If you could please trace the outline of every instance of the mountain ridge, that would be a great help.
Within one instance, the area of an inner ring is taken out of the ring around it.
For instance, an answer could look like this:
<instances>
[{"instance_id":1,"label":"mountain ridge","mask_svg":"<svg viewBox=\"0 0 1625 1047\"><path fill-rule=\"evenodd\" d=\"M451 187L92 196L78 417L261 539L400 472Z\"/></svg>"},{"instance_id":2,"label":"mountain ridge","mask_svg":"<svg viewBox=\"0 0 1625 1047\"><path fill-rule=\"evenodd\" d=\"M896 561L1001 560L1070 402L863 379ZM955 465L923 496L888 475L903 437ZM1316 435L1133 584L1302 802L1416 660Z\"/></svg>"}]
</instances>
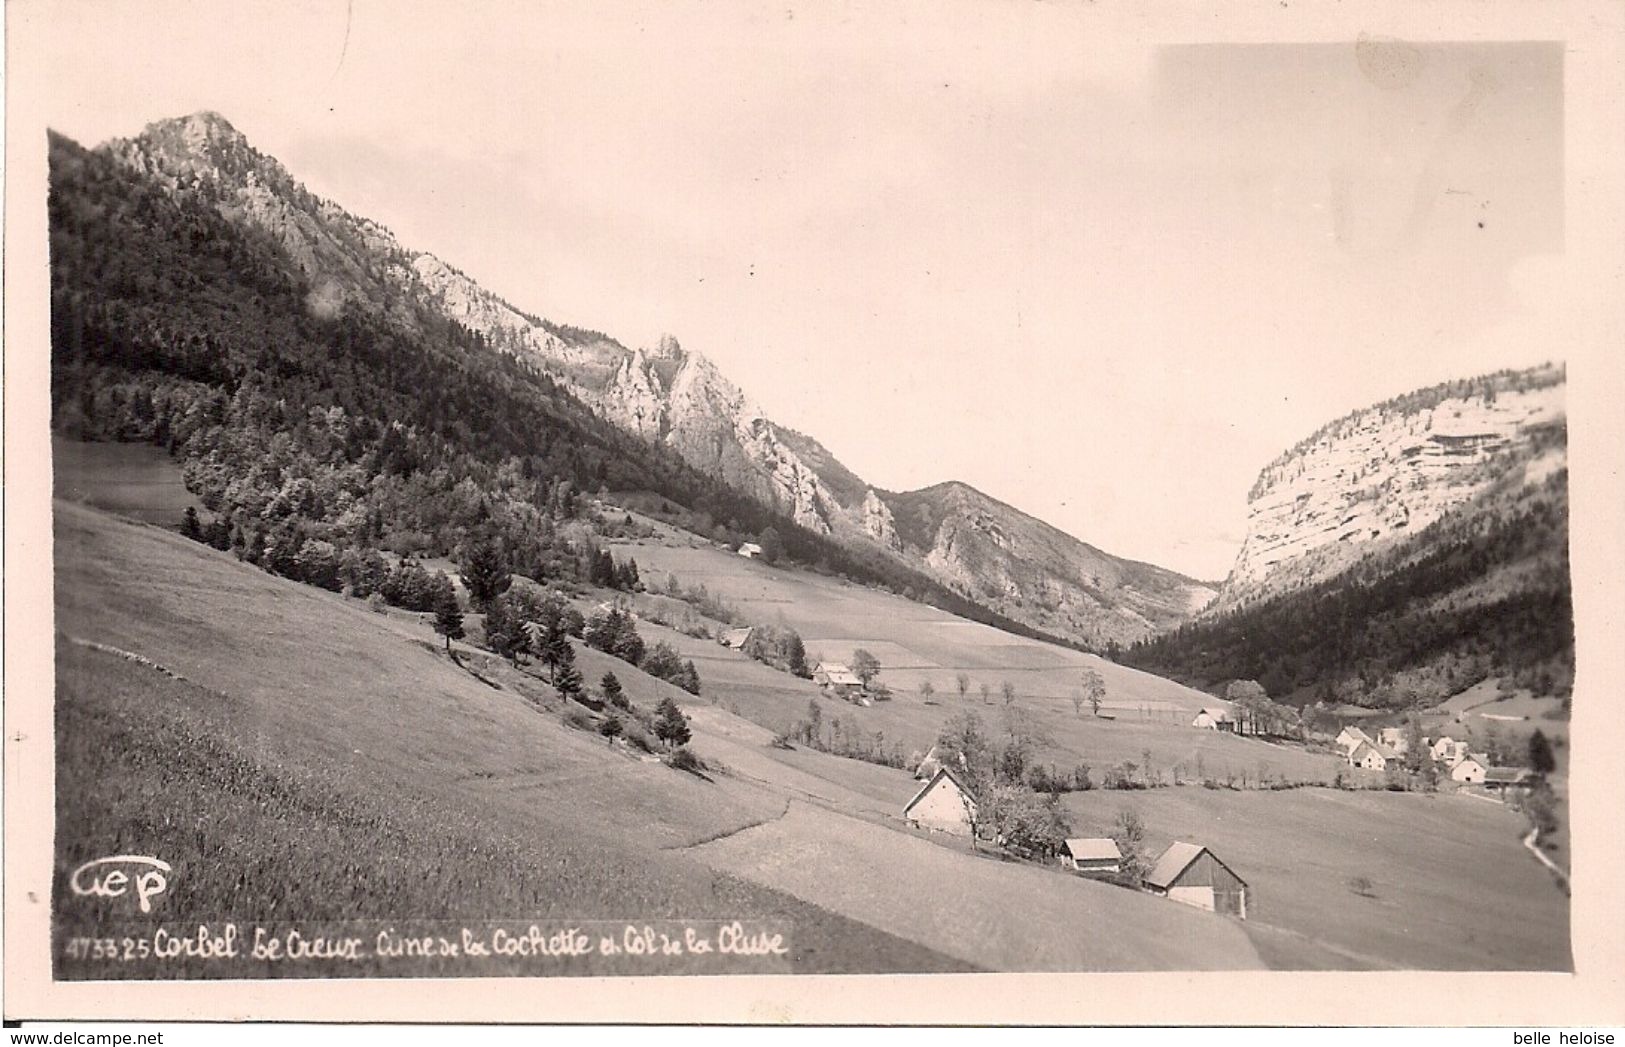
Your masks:
<instances>
[{"instance_id":1,"label":"mountain ridge","mask_svg":"<svg viewBox=\"0 0 1625 1047\"><path fill-rule=\"evenodd\" d=\"M495 294L443 258L403 246L386 227L309 193L278 160L259 151L220 114L206 111L150 124L136 137L114 140L101 147L124 163L173 187L197 190L231 220L257 227L280 243L311 280L310 307L333 314L351 304L379 308L397 322L412 323L406 301L419 301L480 336L491 349L529 360L603 418L643 440L669 448L694 467L787 514L799 526L847 545L860 545L928 573L965 594L978 593L1014 618L1094 646L1129 641L1187 618L1195 599L1186 592L1166 599L1127 592L1120 601L1104 590L1085 600L1076 595L1098 582L1103 565L1109 575L1156 572L1158 593L1199 585L1176 572L1120 560L987 495L969 511L1001 517L1000 527L1045 534L1028 549L1043 549L1051 561L1040 571L1018 570L985 554L956 556L951 538L979 530L972 520L953 521L949 536L906 544L898 537L895 515L900 498L915 507L937 496L939 484L918 492L885 492L862 480L814 438L775 422L708 358L666 335L654 346L629 348L602 332L551 322ZM984 565L994 572L985 579L977 573Z\"/></svg>"}]
</instances>

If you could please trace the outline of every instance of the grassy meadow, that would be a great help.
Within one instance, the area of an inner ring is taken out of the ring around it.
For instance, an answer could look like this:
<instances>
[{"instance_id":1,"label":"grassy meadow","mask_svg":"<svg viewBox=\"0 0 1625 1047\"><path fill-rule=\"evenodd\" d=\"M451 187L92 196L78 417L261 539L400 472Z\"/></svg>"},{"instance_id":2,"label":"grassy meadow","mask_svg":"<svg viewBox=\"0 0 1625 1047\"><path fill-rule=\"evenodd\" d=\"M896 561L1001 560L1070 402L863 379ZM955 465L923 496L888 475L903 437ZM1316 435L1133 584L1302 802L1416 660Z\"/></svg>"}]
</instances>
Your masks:
<instances>
[{"instance_id":1,"label":"grassy meadow","mask_svg":"<svg viewBox=\"0 0 1625 1047\"><path fill-rule=\"evenodd\" d=\"M1065 797L1081 835L1106 834L1121 810L1136 811L1146 827L1147 850L1153 857L1175 839L1204 843L1250 885L1248 932L1272 966L1440 969L1570 969L1568 899L1519 843L1527 824L1519 814L1500 805L1461 795L1303 789L1271 792L1184 788L1124 793L1097 791Z\"/></svg>"}]
</instances>

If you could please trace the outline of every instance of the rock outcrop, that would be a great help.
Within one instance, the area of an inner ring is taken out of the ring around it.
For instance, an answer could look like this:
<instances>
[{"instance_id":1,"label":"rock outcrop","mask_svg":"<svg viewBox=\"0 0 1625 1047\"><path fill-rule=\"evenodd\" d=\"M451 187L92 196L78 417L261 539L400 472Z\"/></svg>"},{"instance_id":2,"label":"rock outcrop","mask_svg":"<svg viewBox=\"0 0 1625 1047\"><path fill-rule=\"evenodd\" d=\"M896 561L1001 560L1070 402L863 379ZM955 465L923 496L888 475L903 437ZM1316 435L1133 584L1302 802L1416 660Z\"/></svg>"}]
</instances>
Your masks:
<instances>
[{"instance_id":1,"label":"rock outcrop","mask_svg":"<svg viewBox=\"0 0 1625 1047\"><path fill-rule=\"evenodd\" d=\"M1247 535L1214 611L1330 578L1380 544L1419 532L1501 480L1509 470L1527 470L1532 483L1564 465L1564 451L1545 437L1565 422L1563 370L1554 366L1436 387L1353 413L1323 428L1264 468L1250 493Z\"/></svg>"}]
</instances>

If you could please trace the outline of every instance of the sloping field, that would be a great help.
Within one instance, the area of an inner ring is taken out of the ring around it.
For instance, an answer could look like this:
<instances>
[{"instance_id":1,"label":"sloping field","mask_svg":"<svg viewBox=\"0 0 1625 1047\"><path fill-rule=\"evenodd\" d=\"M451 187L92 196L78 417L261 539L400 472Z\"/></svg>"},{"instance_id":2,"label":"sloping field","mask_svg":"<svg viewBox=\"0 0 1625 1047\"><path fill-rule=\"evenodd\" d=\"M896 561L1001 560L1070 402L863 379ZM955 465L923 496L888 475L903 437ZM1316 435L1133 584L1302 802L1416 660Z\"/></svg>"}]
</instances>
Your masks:
<instances>
[{"instance_id":1,"label":"sloping field","mask_svg":"<svg viewBox=\"0 0 1625 1047\"><path fill-rule=\"evenodd\" d=\"M960 959L975 956L1003 971L1052 971L1160 969L1249 969L1263 966L1239 923L1127 890L1045 870L983 858L801 804L793 804L783 818L695 848L687 852L720 869L847 914Z\"/></svg>"},{"instance_id":2,"label":"sloping field","mask_svg":"<svg viewBox=\"0 0 1625 1047\"><path fill-rule=\"evenodd\" d=\"M1277 926L1340 951L1351 966L1440 969L1570 970L1568 901L1545 870L1522 848L1523 819L1504 807L1460 796L1306 789L1275 792L1212 790L1189 787L1130 793L1094 792L1068 795L1065 802L1075 814L1080 835L1105 834L1121 809L1138 811L1146 826L1148 850L1154 855L1175 839L1205 844L1251 886L1248 926L1267 958L1275 944L1265 925ZM1371 882L1363 895L1350 885L1359 876Z\"/></svg>"},{"instance_id":3,"label":"sloping field","mask_svg":"<svg viewBox=\"0 0 1625 1047\"><path fill-rule=\"evenodd\" d=\"M241 700L178 680L115 655L65 642L59 648L56 884L53 899L59 934L107 938L151 934L156 926L232 920L303 928L307 935L338 931L371 940L383 928L440 928L493 920L572 926L674 917L689 921L759 918L791 929L789 967L796 971L965 970L968 965L674 855L624 847L596 834L565 805L538 802L523 820L458 787L429 788L364 762L273 758L237 737L223 715ZM634 963L585 958L499 959L474 967L455 959L333 961L295 966L263 962L225 968L207 961L73 965L57 955L59 978L362 976L398 975L650 973ZM161 855L175 870L168 891L157 900L152 924L119 915L65 891L70 871L88 858L124 853ZM735 963L731 970L761 974L761 966Z\"/></svg>"},{"instance_id":4,"label":"sloping field","mask_svg":"<svg viewBox=\"0 0 1625 1047\"><path fill-rule=\"evenodd\" d=\"M357 768L372 767L432 789L455 785L478 792L484 803L525 817L541 803L567 804L576 816L602 833L629 833L654 844L687 842L759 820L778 809L757 791L723 783L715 788L661 766L608 758L602 739L561 728L508 689L494 689L446 660L431 629L409 617L371 615L359 601L271 577L216 551L157 530L110 520L83 508L58 503L56 517L57 631L145 655L205 687L242 699L228 708L224 727L236 738L288 759L309 757Z\"/></svg>"},{"instance_id":5,"label":"sloping field","mask_svg":"<svg viewBox=\"0 0 1625 1047\"><path fill-rule=\"evenodd\" d=\"M1196 710L1216 700L1191 689L1094 656L1007 634L893 595L797 571L775 569L718 549L684 545L618 545L615 555L636 557L646 582L659 586L671 572L686 586L703 584L756 622L788 624L802 634L811 664L817 655L846 661L855 647L867 648L882 662L881 680L893 688L894 699L864 708L824 696L811 683L768 668L711 641L694 639L645 621L638 625L645 638L666 640L695 662L704 681L704 696L777 733L806 718L809 700L819 702L825 722L839 717L869 737L879 732L888 747L900 742L906 755L927 751L947 719L964 709L974 711L996 732L1003 719L1001 684L1008 679L1016 688L1016 703L1054 742L1040 757L1063 772L1088 763L1097 782L1104 768L1128 760L1140 764L1147 749L1165 777L1178 765L1183 778L1282 775L1295 780L1330 782L1343 762L1334 756L1189 727ZM1100 672L1109 691L1099 719L1085 706L1080 714L1072 698L1086 667ZM930 679L936 691L929 706L916 689L921 679ZM967 696L960 698L955 678L960 671L971 677ZM984 702L979 684L988 683L992 694Z\"/></svg>"}]
</instances>

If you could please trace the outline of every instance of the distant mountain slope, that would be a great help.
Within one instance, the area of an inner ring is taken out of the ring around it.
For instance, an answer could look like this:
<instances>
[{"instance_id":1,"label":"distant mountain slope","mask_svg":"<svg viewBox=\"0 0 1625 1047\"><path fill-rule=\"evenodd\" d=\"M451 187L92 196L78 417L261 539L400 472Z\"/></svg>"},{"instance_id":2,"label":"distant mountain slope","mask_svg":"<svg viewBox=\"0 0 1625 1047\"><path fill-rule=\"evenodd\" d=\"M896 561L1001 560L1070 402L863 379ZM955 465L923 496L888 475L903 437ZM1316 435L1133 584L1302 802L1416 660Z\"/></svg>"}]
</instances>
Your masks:
<instances>
[{"instance_id":1,"label":"distant mountain slope","mask_svg":"<svg viewBox=\"0 0 1625 1047\"><path fill-rule=\"evenodd\" d=\"M175 193L183 193L212 207L228 220L269 238L294 262L306 286L306 306L326 316L361 309L416 328L428 312L472 334L479 348L493 349L542 370L573 398L625 432L673 453L698 471L781 513L803 530L837 541L858 557L889 557L964 594L991 599L1011 618L1089 645L1131 640L1181 620L1205 600L1189 580L1136 564L1134 585L1119 584L1125 565L987 498L977 513L998 515L1018 531L1044 534L1022 544L1022 562L974 549L975 514L957 522L944 537L964 533L963 540L940 547L936 536L907 545L897 537L893 502L847 468L815 439L777 424L706 358L666 336L654 347L630 349L606 334L544 320L500 298L442 259L404 247L388 229L309 193L277 160L258 151L219 114L203 112L152 124L134 138L110 142L105 153Z\"/></svg>"},{"instance_id":2,"label":"distant mountain slope","mask_svg":"<svg viewBox=\"0 0 1625 1047\"><path fill-rule=\"evenodd\" d=\"M964 484L951 482L912 492L886 495L903 549L923 560L935 574L974 599L1046 630L1080 637L1099 649L1125 644L1185 621L1214 597L1214 590L1183 576L1158 567L1111 556Z\"/></svg>"},{"instance_id":3,"label":"distant mountain slope","mask_svg":"<svg viewBox=\"0 0 1625 1047\"><path fill-rule=\"evenodd\" d=\"M650 491L724 525L727 536L777 531L789 556L1008 630L1035 631L972 602L901 557L869 542L845 542L799 523L780 505L697 468L668 443L648 440L596 412L532 353L493 352L492 338L446 316L432 301L392 292L377 280L398 256L345 254L349 238L385 236L368 223L345 219L330 236L304 210L271 230L237 216L237 206L281 207L283 197L261 201L261 186L281 184L289 201L306 199L274 165L243 159L245 145L205 120L200 156L222 150L218 168L165 162L162 177L147 173L152 157L119 159L126 146L89 151L55 134L50 141L52 429L68 437L158 444L180 461L189 488L240 557L281 575L336 588L346 572L371 571L379 550L447 557L474 540L495 539L516 571L537 579L584 579L601 529L582 494L603 488ZM546 325L525 327L526 337L568 338L602 348L611 342L595 332ZM221 188L221 172L245 171L241 192ZM656 354L650 364L657 371L674 361ZM312 273L298 259L325 258Z\"/></svg>"},{"instance_id":4,"label":"distant mountain slope","mask_svg":"<svg viewBox=\"0 0 1625 1047\"><path fill-rule=\"evenodd\" d=\"M1545 695L1567 696L1572 688L1573 650L1563 369L1547 366L1432 387L1347 416L1324 428L1267 466L1251 494L1251 527L1233 571L1213 609L1174 632L1136 646L1124 658L1132 664L1201 686L1237 677L1258 679L1273 696L1384 707L1433 702L1494 676Z\"/></svg>"}]
</instances>

